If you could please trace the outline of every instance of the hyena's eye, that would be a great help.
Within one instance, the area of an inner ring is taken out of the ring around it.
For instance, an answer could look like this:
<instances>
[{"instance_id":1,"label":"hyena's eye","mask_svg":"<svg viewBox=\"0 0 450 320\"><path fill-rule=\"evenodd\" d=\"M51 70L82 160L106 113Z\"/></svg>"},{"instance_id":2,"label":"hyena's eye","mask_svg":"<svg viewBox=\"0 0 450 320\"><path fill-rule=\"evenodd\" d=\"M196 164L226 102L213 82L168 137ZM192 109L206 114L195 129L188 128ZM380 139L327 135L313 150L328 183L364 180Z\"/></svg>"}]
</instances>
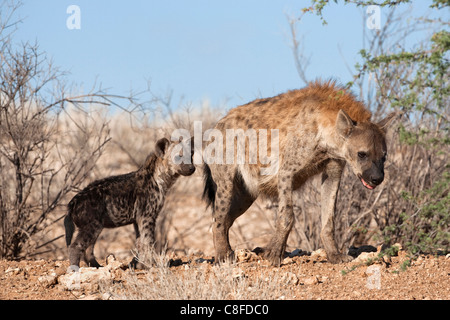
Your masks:
<instances>
[{"instance_id":1,"label":"hyena's eye","mask_svg":"<svg viewBox=\"0 0 450 320\"><path fill-rule=\"evenodd\" d=\"M358 152L358 156L360 159L364 159L367 158L367 153L365 152Z\"/></svg>"}]
</instances>

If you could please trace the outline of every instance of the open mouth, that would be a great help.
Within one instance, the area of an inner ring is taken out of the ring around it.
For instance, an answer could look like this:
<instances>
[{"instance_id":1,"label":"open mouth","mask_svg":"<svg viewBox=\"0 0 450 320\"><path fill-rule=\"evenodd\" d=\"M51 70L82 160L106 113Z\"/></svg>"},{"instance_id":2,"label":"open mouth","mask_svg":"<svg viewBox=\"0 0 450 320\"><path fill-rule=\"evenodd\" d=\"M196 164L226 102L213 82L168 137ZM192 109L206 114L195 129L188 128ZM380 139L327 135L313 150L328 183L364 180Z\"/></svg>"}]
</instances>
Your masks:
<instances>
[{"instance_id":1,"label":"open mouth","mask_svg":"<svg viewBox=\"0 0 450 320\"><path fill-rule=\"evenodd\" d=\"M367 188L371 190L375 189L375 186L370 185L369 183L364 180L361 176L358 176L360 179L363 185Z\"/></svg>"}]
</instances>

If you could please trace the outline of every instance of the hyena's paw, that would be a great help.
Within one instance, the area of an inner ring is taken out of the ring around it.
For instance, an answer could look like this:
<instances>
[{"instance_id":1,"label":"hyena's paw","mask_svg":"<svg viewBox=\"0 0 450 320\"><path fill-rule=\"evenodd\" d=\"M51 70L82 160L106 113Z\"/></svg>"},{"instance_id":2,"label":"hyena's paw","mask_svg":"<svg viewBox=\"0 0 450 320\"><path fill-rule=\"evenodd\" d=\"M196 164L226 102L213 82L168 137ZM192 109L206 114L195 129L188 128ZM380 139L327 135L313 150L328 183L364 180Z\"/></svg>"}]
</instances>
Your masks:
<instances>
[{"instance_id":1,"label":"hyena's paw","mask_svg":"<svg viewBox=\"0 0 450 320\"><path fill-rule=\"evenodd\" d=\"M143 263L139 261L140 260L135 257L133 257L133 258L129 264L128 265L129 269L134 270L145 270L149 269L149 267Z\"/></svg>"},{"instance_id":2,"label":"hyena's paw","mask_svg":"<svg viewBox=\"0 0 450 320\"><path fill-rule=\"evenodd\" d=\"M235 256L234 251L230 250L226 250L228 251L221 252L217 252L215 258L215 262L216 264L221 263L231 263L235 262Z\"/></svg>"},{"instance_id":3,"label":"hyena's paw","mask_svg":"<svg viewBox=\"0 0 450 320\"><path fill-rule=\"evenodd\" d=\"M282 264L281 263L284 258L284 250L275 246L269 246L265 248L260 248L260 252L262 253L263 258L269 261L272 265L273 266L278 267Z\"/></svg>"},{"instance_id":4,"label":"hyena's paw","mask_svg":"<svg viewBox=\"0 0 450 320\"><path fill-rule=\"evenodd\" d=\"M103 266L99 264L96 260L97 259L90 259L88 263L86 263L90 266L89 267L99 268Z\"/></svg>"},{"instance_id":5,"label":"hyena's paw","mask_svg":"<svg viewBox=\"0 0 450 320\"><path fill-rule=\"evenodd\" d=\"M353 257L350 256L345 254L339 253L327 253L327 258L328 262L335 264L340 263L344 263L349 262L353 260Z\"/></svg>"}]
</instances>

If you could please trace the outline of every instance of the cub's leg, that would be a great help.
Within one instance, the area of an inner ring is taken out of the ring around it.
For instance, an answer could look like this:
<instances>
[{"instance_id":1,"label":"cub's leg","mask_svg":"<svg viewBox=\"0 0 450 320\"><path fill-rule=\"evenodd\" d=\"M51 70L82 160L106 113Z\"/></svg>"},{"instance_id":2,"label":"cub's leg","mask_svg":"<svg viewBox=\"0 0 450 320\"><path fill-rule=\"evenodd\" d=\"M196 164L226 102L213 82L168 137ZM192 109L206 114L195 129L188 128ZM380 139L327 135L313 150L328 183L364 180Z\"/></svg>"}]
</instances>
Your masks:
<instances>
[{"instance_id":1,"label":"cub's leg","mask_svg":"<svg viewBox=\"0 0 450 320\"><path fill-rule=\"evenodd\" d=\"M132 262L130 263L132 268L145 269L149 267L152 263L152 255L154 250L155 240L155 226L157 214L151 211L152 214L137 219L137 220L134 224L136 235L136 241L137 257L133 258Z\"/></svg>"},{"instance_id":2,"label":"cub's leg","mask_svg":"<svg viewBox=\"0 0 450 320\"><path fill-rule=\"evenodd\" d=\"M79 231L77 236L75 240L69 247L69 255L70 265L74 265L79 267L80 260L83 255L87 264L92 267L100 267L100 265L95 259L93 254L93 250L95 243L103 228L101 225L94 221L89 224L79 227Z\"/></svg>"}]
</instances>

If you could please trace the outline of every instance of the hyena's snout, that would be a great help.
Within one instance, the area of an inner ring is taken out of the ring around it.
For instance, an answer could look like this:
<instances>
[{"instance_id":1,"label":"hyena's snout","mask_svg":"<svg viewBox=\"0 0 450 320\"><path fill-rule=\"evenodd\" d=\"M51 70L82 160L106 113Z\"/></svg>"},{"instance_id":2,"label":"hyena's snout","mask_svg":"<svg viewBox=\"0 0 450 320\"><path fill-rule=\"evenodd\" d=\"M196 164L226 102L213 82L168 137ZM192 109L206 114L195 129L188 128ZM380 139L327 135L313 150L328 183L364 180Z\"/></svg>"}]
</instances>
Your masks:
<instances>
[{"instance_id":1,"label":"hyena's snout","mask_svg":"<svg viewBox=\"0 0 450 320\"><path fill-rule=\"evenodd\" d=\"M369 189L372 190L383 182L384 178L384 169L382 165L381 166L381 167L373 163L371 167L363 172L359 177L364 186Z\"/></svg>"},{"instance_id":2,"label":"hyena's snout","mask_svg":"<svg viewBox=\"0 0 450 320\"><path fill-rule=\"evenodd\" d=\"M179 169L179 173L182 175L187 176L192 175L195 171L196 169L194 165L192 164L181 164Z\"/></svg>"}]
</instances>

